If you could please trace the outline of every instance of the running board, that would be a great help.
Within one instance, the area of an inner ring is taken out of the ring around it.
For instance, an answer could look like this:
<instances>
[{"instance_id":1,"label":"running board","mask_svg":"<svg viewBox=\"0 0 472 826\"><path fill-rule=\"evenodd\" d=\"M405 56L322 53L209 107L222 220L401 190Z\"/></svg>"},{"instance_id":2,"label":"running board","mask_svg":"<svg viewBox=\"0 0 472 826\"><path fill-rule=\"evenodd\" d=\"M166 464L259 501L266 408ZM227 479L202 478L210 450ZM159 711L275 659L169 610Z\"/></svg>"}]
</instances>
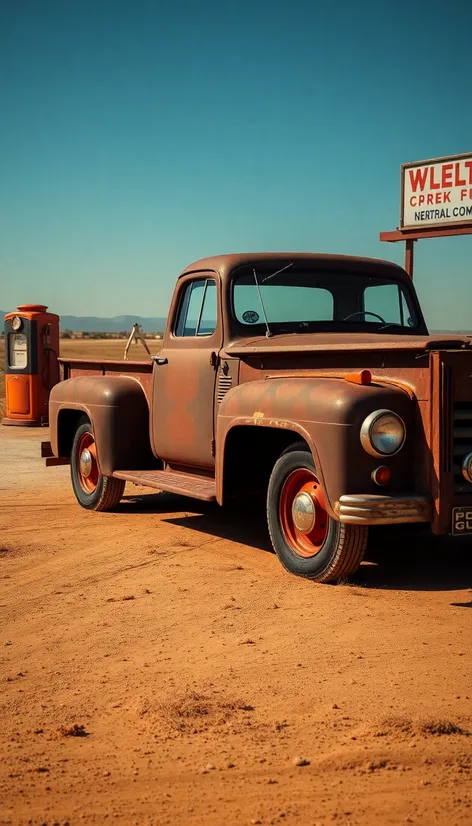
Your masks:
<instances>
[{"instance_id":1,"label":"running board","mask_svg":"<svg viewBox=\"0 0 472 826\"><path fill-rule=\"evenodd\" d=\"M214 479L193 474L180 472L157 470L129 471L118 471L113 472L114 477L140 485L199 499L205 501L216 501L216 484Z\"/></svg>"}]
</instances>

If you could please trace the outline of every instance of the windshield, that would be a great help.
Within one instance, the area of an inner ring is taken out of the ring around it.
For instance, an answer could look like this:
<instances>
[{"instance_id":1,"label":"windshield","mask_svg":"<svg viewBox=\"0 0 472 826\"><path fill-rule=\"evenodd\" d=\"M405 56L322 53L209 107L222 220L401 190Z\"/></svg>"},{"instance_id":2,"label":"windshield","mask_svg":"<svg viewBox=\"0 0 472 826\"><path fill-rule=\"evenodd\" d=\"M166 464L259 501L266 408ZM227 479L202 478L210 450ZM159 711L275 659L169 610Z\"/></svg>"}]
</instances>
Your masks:
<instances>
[{"instance_id":1,"label":"windshield","mask_svg":"<svg viewBox=\"0 0 472 826\"><path fill-rule=\"evenodd\" d=\"M275 274L269 270L251 270L235 277L233 283L233 311L238 324L248 328L269 325L270 332L296 332L302 330L327 330L332 332L354 330L377 332L394 328L396 332L412 333L419 324L412 295L402 284L376 276L359 273L298 269L291 266Z\"/></svg>"}]
</instances>

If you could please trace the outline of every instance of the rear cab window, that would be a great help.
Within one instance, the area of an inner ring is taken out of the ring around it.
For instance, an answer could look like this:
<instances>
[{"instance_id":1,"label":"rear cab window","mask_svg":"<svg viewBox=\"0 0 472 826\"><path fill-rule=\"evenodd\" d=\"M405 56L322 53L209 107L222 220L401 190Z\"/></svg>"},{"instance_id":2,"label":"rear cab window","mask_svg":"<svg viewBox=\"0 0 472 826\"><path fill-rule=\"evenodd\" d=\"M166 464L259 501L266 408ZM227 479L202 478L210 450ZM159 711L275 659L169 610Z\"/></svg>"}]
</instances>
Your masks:
<instances>
[{"instance_id":1,"label":"rear cab window","mask_svg":"<svg viewBox=\"0 0 472 826\"><path fill-rule=\"evenodd\" d=\"M295 322L304 322L308 318L313 321L328 321L333 320L334 301L333 296L328 289L316 287L299 287L295 289L288 289L284 286L275 285L270 288L260 285L261 295L267 317L274 323ZM250 325L264 321L259 293L254 281L247 283L238 283L234 291L234 310L236 318L242 325Z\"/></svg>"},{"instance_id":2,"label":"rear cab window","mask_svg":"<svg viewBox=\"0 0 472 826\"><path fill-rule=\"evenodd\" d=\"M232 284L232 313L236 332L245 337L251 328L254 335L261 335L269 328L271 334L305 332L334 332L399 333L410 336L425 326L413 291L403 281L387 278L372 271L327 269L289 264L276 272L265 262L254 268L247 266L234 273Z\"/></svg>"}]
</instances>

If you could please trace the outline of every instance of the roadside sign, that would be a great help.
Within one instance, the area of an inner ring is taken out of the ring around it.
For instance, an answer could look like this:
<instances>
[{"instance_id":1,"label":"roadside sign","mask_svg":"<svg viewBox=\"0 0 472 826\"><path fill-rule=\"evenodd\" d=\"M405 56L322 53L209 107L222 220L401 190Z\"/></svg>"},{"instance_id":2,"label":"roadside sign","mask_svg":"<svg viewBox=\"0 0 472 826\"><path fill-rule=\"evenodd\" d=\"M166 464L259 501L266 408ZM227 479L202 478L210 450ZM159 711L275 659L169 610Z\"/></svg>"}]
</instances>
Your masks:
<instances>
[{"instance_id":1,"label":"roadside sign","mask_svg":"<svg viewBox=\"0 0 472 826\"><path fill-rule=\"evenodd\" d=\"M472 153L461 155L451 156L413 163L403 164L401 168L401 209L400 228L411 228L415 229L441 227L449 225L472 225Z\"/></svg>"}]
</instances>

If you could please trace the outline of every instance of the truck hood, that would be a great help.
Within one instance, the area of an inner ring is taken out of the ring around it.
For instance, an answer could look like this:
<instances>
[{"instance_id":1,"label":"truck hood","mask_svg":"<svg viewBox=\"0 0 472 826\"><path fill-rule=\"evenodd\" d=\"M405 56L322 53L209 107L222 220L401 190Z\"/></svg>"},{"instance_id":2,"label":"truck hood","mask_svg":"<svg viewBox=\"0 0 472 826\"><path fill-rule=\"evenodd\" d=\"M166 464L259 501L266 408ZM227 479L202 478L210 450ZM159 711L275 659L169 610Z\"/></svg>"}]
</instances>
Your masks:
<instances>
[{"instance_id":1,"label":"truck hood","mask_svg":"<svg viewBox=\"0 0 472 826\"><path fill-rule=\"evenodd\" d=\"M395 350L424 351L447 350L467 350L472 349L472 338L464 335L426 335L414 336L379 334L316 333L304 334L295 333L275 335L271 337L260 336L249 339L239 339L232 342L226 348L228 355L248 356L252 354L299 353L308 352L360 350L376 351Z\"/></svg>"}]
</instances>

